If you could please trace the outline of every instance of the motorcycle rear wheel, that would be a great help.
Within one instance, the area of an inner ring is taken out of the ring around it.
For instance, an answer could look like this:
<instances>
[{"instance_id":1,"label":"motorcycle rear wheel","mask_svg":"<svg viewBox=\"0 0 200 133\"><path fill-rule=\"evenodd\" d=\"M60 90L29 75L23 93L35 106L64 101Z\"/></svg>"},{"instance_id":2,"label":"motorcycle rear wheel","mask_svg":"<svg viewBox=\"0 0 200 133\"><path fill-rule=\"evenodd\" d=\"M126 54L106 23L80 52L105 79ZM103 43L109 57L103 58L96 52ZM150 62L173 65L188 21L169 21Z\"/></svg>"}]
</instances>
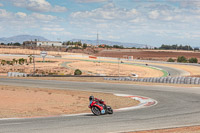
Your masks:
<instances>
[{"instance_id":1,"label":"motorcycle rear wheel","mask_svg":"<svg viewBox=\"0 0 200 133\"><path fill-rule=\"evenodd\" d=\"M113 114L113 109L109 106L107 106L107 113L109 114Z\"/></svg>"}]
</instances>

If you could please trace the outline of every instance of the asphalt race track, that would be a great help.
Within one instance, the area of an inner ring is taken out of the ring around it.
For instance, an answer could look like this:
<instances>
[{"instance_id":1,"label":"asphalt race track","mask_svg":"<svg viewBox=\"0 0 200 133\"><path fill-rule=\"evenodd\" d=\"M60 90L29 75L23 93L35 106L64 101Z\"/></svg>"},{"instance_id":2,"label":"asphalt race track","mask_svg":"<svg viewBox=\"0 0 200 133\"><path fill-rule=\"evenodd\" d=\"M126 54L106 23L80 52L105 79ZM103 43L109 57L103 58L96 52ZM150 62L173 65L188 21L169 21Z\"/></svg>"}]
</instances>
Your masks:
<instances>
[{"instance_id":1,"label":"asphalt race track","mask_svg":"<svg viewBox=\"0 0 200 133\"><path fill-rule=\"evenodd\" d=\"M150 97L158 101L158 104L152 107L145 108L120 112L116 112L112 115L98 116L89 115L73 116L64 116L45 118L20 119L0 120L0 133L68 133L75 132L80 133L89 132L94 133L107 132L130 131L134 131L150 129L155 129L164 128L185 126L194 125L200 125L200 88L180 88L176 87L154 86L127 85L123 84L94 83L78 82L54 81L31 80L9 79L4 79L0 78L0 85L13 85L26 86L46 88L59 89L66 89L77 90L92 91L101 92L118 93L136 95L140 95Z\"/></svg>"},{"instance_id":2,"label":"asphalt race track","mask_svg":"<svg viewBox=\"0 0 200 133\"><path fill-rule=\"evenodd\" d=\"M182 76L188 76L191 74L188 72L180 69L163 66L155 65L149 65L155 67L160 68L168 72L169 76L175 77Z\"/></svg>"}]
</instances>

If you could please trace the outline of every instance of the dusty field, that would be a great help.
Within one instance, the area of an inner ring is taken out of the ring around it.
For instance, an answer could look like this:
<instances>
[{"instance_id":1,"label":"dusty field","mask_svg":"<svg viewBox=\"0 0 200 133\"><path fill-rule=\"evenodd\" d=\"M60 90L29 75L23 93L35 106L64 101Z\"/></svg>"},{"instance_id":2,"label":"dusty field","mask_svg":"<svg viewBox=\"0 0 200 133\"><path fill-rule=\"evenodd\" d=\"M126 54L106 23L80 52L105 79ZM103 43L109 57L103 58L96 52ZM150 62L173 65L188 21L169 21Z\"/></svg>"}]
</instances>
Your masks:
<instances>
[{"instance_id":1,"label":"dusty field","mask_svg":"<svg viewBox=\"0 0 200 133\"><path fill-rule=\"evenodd\" d=\"M194 126L190 127L186 127L178 128L168 129L156 130L144 131L130 132L131 133L200 133L200 126Z\"/></svg>"},{"instance_id":2,"label":"dusty field","mask_svg":"<svg viewBox=\"0 0 200 133\"><path fill-rule=\"evenodd\" d=\"M118 66L118 64L110 63L104 63L92 62L78 61L80 62L76 62L68 64L68 66L75 68L78 68L82 70L87 71L94 73L99 73L111 76L118 76L118 73L121 76L131 76L131 73L137 74L140 77L159 77L163 76L163 72L162 72L158 70L153 69L139 66L135 66L131 65L121 64Z\"/></svg>"},{"instance_id":3,"label":"dusty field","mask_svg":"<svg viewBox=\"0 0 200 133\"><path fill-rule=\"evenodd\" d=\"M0 54L17 54L21 55L19 54L26 55L40 55L41 50L40 52L40 50L27 49L17 48L19 47L13 48L1 48L0 46ZM61 55L73 55L73 53L64 52L56 51L47 51L48 55L56 56Z\"/></svg>"},{"instance_id":4,"label":"dusty field","mask_svg":"<svg viewBox=\"0 0 200 133\"><path fill-rule=\"evenodd\" d=\"M112 106L114 109L124 107L137 105L140 102L130 99L131 98L121 97L115 96L111 94L100 93L79 91L54 90L50 89L32 88L25 87L9 86L0 86L0 118L21 117L29 117L44 116L48 116L66 114L68 114L90 112L90 108L89 110L88 105L89 103L88 98L90 95L94 95L95 97L100 98L106 101L107 104Z\"/></svg>"},{"instance_id":5,"label":"dusty field","mask_svg":"<svg viewBox=\"0 0 200 133\"><path fill-rule=\"evenodd\" d=\"M175 59L179 56L185 56L187 58L196 57L200 62L200 52L187 51L183 51L167 50L144 50L124 49L121 49L117 50L104 50L96 54L97 56L112 57L118 57L122 58L126 55L131 56L133 56L134 59L154 60L157 60L166 61L170 58L174 58Z\"/></svg>"},{"instance_id":6,"label":"dusty field","mask_svg":"<svg viewBox=\"0 0 200 133\"><path fill-rule=\"evenodd\" d=\"M48 62L42 63L43 58L35 58L35 73L38 74L43 74L47 75L51 73L51 74L62 75L74 75L74 70L79 68L82 72L83 70L83 75L88 75L88 72L92 72L94 74L105 74L108 76L118 76L118 67L120 76L131 76L131 73L137 74L140 77L152 77L152 76L156 77L160 77L164 74L161 71L144 67L130 65L126 65L122 63L119 64L119 67L117 63L98 63L95 59L94 62L80 61L76 60L79 59L87 59L78 57L72 58L73 57L70 58L46 58L45 61L50 61ZM26 61L29 62L23 65L16 64L12 65L0 65L0 75L2 75L6 76L8 72L18 72L34 74L34 65L33 63L29 63L30 61L28 57L23 57L28 60ZM6 60L11 61L14 59L18 59L21 57L9 56L0 56L0 61L2 60ZM66 65L70 67L70 68L60 66L60 65L65 62L73 62Z\"/></svg>"},{"instance_id":7,"label":"dusty field","mask_svg":"<svg viewBox=\"0 0 200 133\"><path fill-rule=\"evenodd\" d=\"M47 62L43 63L42 60L44 59L40 58L35 58L35 72L36 74L40 74L57 73L59 75L73 74L74 71L60 66L61 63L68 60L65 60L57 58L53 59L48 58L44 61L49 61L51 62ZM34 64L29 62L30 61L28 57L24 57L22 58L27 59L28 63L23 65L16 64L12 65L0 65L0 75L6 75L8 71L9 72L20 72L24 73L33 74L34 70ZM0 56L0 62L1 60L5 60L12 61L14 59L18 59L22 57L6 56Z\"/></svg>"}]
</instances>

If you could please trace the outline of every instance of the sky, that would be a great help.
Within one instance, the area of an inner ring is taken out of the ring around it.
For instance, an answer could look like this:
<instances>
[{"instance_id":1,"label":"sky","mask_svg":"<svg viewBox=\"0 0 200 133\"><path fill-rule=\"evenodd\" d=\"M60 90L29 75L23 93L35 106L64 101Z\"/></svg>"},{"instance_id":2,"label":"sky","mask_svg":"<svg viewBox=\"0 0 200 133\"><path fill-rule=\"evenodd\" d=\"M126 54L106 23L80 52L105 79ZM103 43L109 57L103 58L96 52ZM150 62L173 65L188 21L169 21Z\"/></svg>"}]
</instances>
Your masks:
<instances>
[{"instance_id":1,"label":"sky","mask_svg":"<svg viewBox=\"0 0 200 133\"><path fill-rule=\"evenodd\" d=\"M200 46L200 0L0 0L0 37L9 37L17 35L33 35L42 36L53 41L65 41L73 39L82 39L95 40L98 32L99 34L99 39L104 40L145 44L155 46L159 46L163 44L178 44L196 46Z\"/></svg>"}]
</instances>

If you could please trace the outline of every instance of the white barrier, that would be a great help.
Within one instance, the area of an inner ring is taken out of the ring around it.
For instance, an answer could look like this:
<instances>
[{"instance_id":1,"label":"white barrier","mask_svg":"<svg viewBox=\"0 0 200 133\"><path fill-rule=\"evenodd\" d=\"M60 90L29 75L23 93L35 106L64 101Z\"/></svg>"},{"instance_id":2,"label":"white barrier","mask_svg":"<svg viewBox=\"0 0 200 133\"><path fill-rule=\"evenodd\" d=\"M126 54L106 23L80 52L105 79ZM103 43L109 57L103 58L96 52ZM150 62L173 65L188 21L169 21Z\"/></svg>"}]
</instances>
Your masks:
<instances>
[{"instance_id":1,"label":"white barrier","mask_svg":"<svg viewBox=\"0 0 200 133\"><path fill-rule=\"evenodd\" d=\"M27 77L27 74L26 73L12 72L8 72L7 76L10 77Z\"/></svg>"},{"instance_id":2,"label":"white barrier","mask_svg":"<svg viewBox=\"0 0 200 133\"><path fill-rule=\"evenodd\" d=\"M153 77L147 78L138 78L122 77L107 77L103 79L106 80L113 80L128 81L146 82L162 83L166 83L179 84L200 84L200 78L198 77L165 77L151 78Z\"/></svg>"}]
</instances>

